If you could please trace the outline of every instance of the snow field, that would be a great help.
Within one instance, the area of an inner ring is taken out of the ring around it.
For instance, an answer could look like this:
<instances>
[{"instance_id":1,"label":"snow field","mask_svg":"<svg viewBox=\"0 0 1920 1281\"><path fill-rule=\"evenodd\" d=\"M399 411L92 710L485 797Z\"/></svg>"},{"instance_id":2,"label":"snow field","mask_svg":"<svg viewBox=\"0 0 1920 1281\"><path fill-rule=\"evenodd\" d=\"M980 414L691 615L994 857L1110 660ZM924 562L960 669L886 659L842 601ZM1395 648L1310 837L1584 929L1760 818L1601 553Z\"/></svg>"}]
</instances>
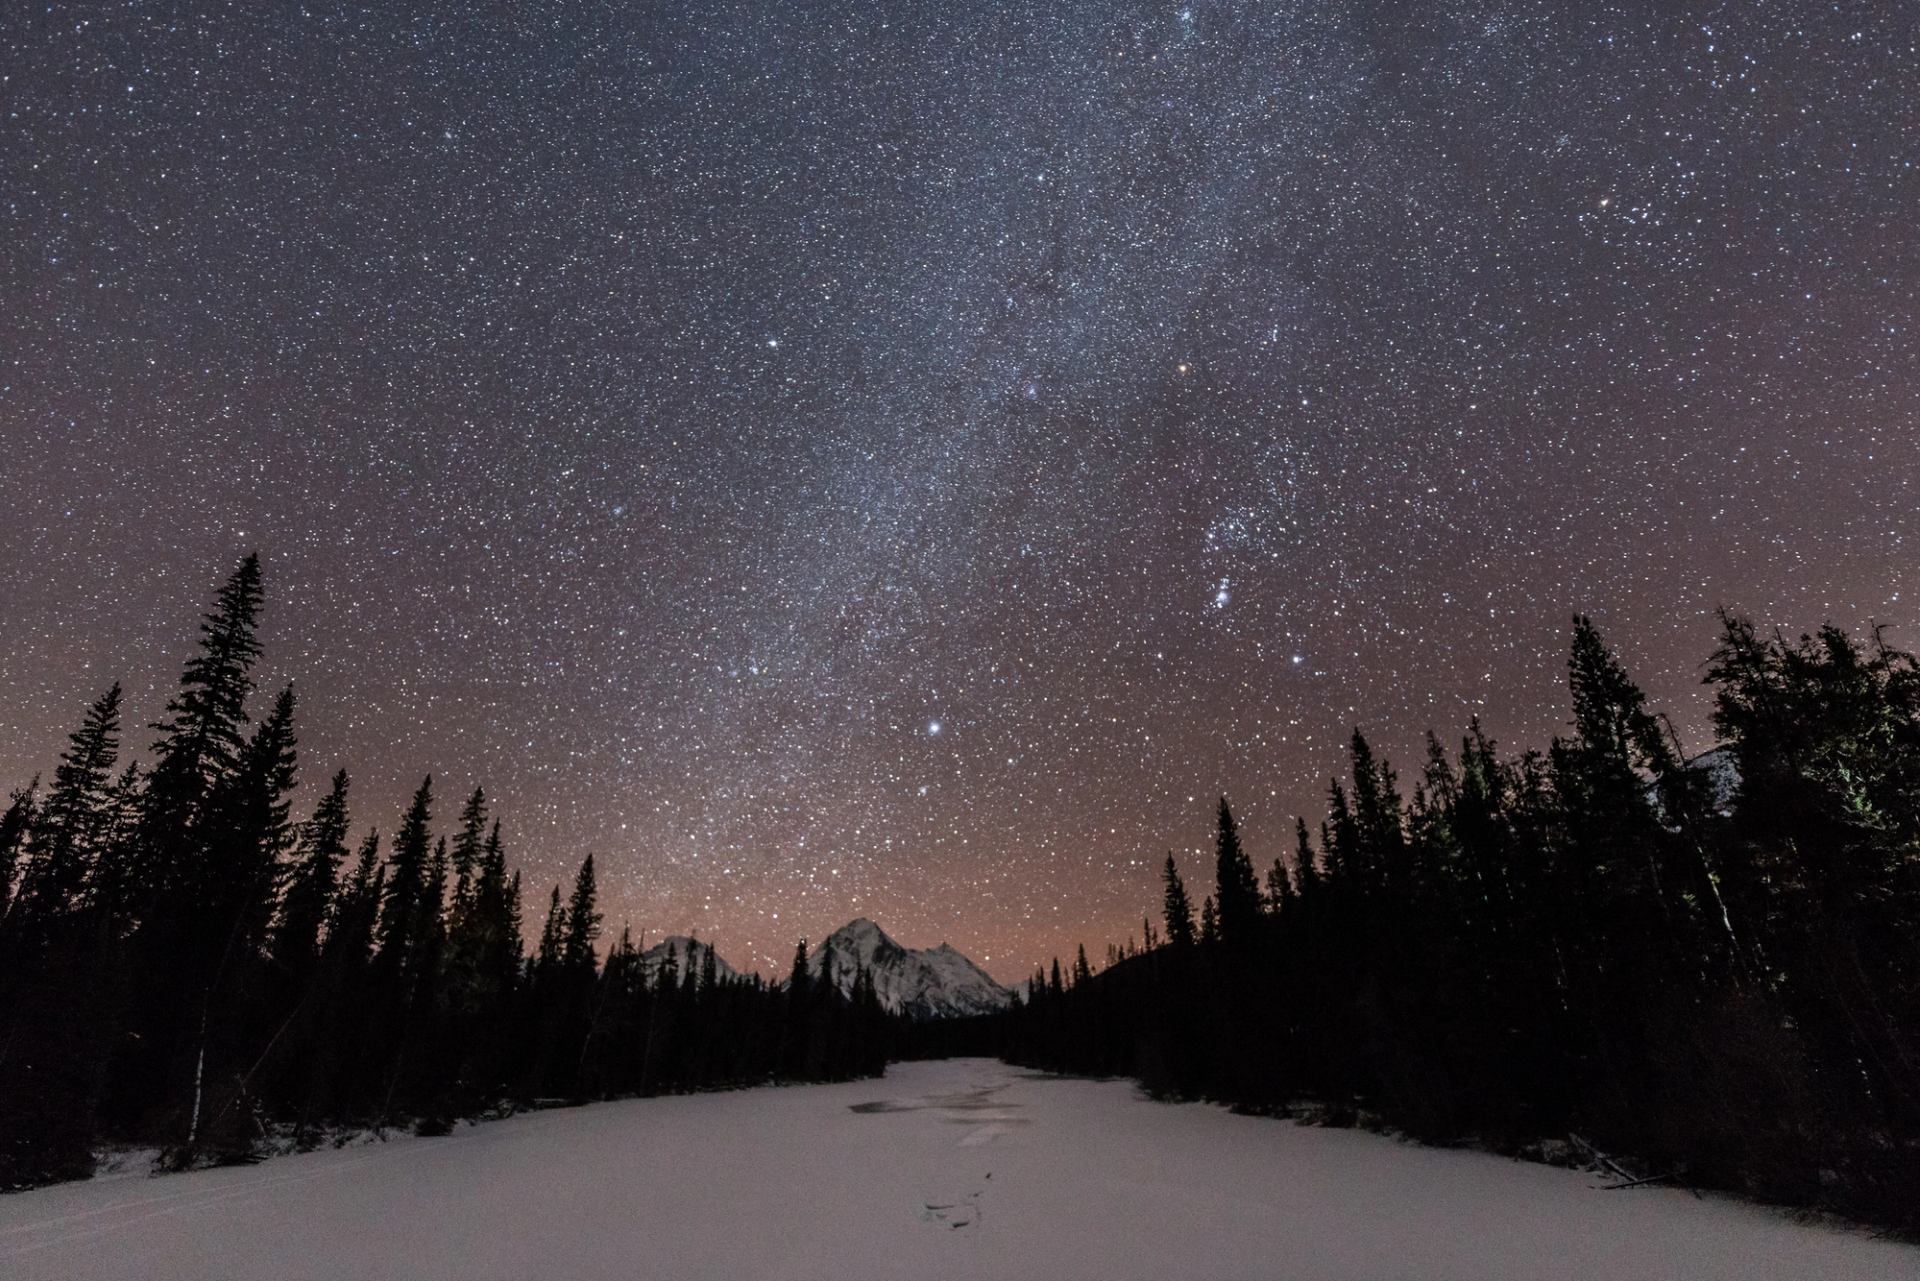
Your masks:
<instances>
[{"instance_id":1,"label":"snow field","mask_svg":"<svg viewBox=\"0 0 1920 1281\"><path fill-rule=\"evenodd\" d=\"M1427 1149L1366 1133L1307 1128L1203 1106L1148 1103L1131 1084L1037 1077L989 1060L897 1064L883 1081L641 1100L538 1113L456 1130L455 1135L283 1157L257 1166L152 1178L129 1174L0 1198L0 1275L15 1281L413 1278L948 1281L970 1278L1349 1281L1537 1279L1883 1281L1920 1277L1920 1250L1723 1199L1658 1187L1603 1192L1598 1177L1468 1152Z\"/></svg>"}]
</instances>

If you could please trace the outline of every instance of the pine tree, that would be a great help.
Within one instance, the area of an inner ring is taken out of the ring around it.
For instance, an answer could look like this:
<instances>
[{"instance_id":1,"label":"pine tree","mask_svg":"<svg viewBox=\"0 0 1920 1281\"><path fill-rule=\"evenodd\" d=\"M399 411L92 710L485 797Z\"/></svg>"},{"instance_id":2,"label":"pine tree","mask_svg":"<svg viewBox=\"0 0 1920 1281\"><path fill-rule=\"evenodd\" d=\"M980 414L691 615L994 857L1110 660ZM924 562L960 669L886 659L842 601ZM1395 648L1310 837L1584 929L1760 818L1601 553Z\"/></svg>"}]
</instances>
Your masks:
<instances>
[{"instance_id":1,"label":"pine tree","mask_svg":"<svg viewBox=\"0 0 1920 1281\"><path fill-rule=\"evenodd\" d=\"M202 619L200 649L184 666L179 693L167 704L167 718L153 726L162 735L154 746L155 763L148 790L147 855L156 861L151 876L161 887L167 883L179 842L198 821L200 807L214 786L234 764L244 744L247 699L252 689L251 669L262 652L257 637L258 616L263 597L261 569L257 555L249 554L219 590L213 610Z\"/></svg>"},{"instance_id":2,"label":"pine tree","mask_svg":"<svg viewBox=\"0 0 1920 1281\"><path fill-rule=\"evenodd\" d=\"M446 914L450 859L446 840L443 836L436 841L423 885L414 934L418 941L416 961L418 983L437 986L445 956L447 921Z\"/></svg>"},{"instance_id":3,"label":"pine tree","mask_svg":"<svg viewBox=\"0 0 1920 1281\"><path fill-rule=\"evenodd\" d=\"M483 956L486 967L504 991L511 988L513 979L519 970L522 947L521 882L518 870L507 878L499 821L492 825L482 859L481 872L476 891L477 909L475 915L482 925Z\"/></svg>"},{"instance_id":4,"label":"pine tree","mask_svg":"<svg viewBox=\"0 0 1920 1281\"><path fill-rule=\"evenodd\" d=\"M479 1099L491 1098L505 1088L509 1075L510 1042L505 1028L523 967L518 900L519 884L517 871L509 880L498 821L494 822L480 851L465 902L459 902L458 890L449 926L446 984L449 1014L467 1056L461 1074Z\"/></svg>"},{"instance_id":5,"label":"pine tree","mask_svg":"<svg viewBox=\"0 0 1920 1281\"><path fill-rule=\"evenodd\" d=\"M804 1008L808 1002L811 981L805 939L797 943L789 974L787 988L791 1004L796 1008Z\"/></svg>"},{"instance_id":6,"label":"pine tree","mask_svg":"<svg viewBox=\"0 0 1920 1281\"><path fill-rule=\"evenodd\" d=\"M549 977L560 969L564 953L564 942L566 934L566 913L560 899L560 888L557 883L551 890L549 908L533 962L535 979L539 980Z\"/></svg>"},{"instance_id":7,"label":"pine tree","mask_svg":"<svg viewBox=\"0 0 1920 1281\"><path fill-rule=\"evenodd\" d=\"M380 837L377 831L369 831L358 846L352 871L340 891L333 915L332 927L327 932L322 950L324 958L351 957L363 965L371 959L379 907L384 894L384 870L380 863Z\"/></svg>"},{"instance_id":8,"label":"pine tree","mask_svg":"<svg viewBox=\"0 0 1920 1281\"><path fill-rule=\"evenodd\" d=\"M561 955L562 963L570 973L591 976L597 964L595 945L603 919L596 909L596 891L593 856L589 853L581 865L569 901L565 917L566 929Z\"/></svg>"},{"instance_id":9,"label":"pine tree","mask_svg":"<svg viewBox=\"0 0 1920 1281\"><path fill-rule=\"evenodd\" d=\"M257 954L267 934L284 859L293 846L294 832L290 819L290 795L296 784L297 750L293 724L296 701L290 686L277 697L273 709L247 743L233 770L224 777L208 801L208 821L202 853L184 883L201 907L195 914L216 937L224 932L230 940L219 947L221 953L236 964Z\"/></svg>"},{"instance_id":10,"label":"pine tree","mask_svg":"<svg viewBox=\"0 0 1920 1281\"><path fill-rule=\"evenodd\" d=\"M1360 836L1345 789L1337 779L1329 781L1328 816L1322 825L1320 845L1322 855L1323 883L1343 897L1363 893L1369 888L1359 854Z\"/></svg>"},{"instance_id":11,"label":"pine tree","mask_svg":"<svg viewBox=\"0 0 1920 1281\"><path fill-rule=\"evenodd\" d=\"M1352 845L1347 862L1364 891L1376 892L1397 887L1405 868L1403 825L1393 771L1385 762L1377 762L1365 737L1356 727L1349 742L1352 772Z\"/></svg>"},{"instance_id":12,"label":"pine tree","mask_svg":"<svg viewBox=\"0 0 1920 1281\"><path fill-rule=\"evenodd\" d=\"M1242 848L1238 836L1237 827L1225 797L1221 797L1218 808L1218 832L1216 858L1216 897L1217 927L1220 938L1229 945L1240 946L1251 941L1258 931L1262 908L1261 894L1251 861Z\"/></svg>"},{"instance_id":13,"label":"pine tree","mask_svg":"<svg viewBox=\"0 0 1920 1281\"><path fill-rule=\"evenodd\" d=\"M1296 896L1303 901L1312 901L1317 895L1320 879L1320 874L1307 824L1304 818L1296 817L1296 845L1293 870Z\"/></svg>"},{"instance_id":14,"label":"pine tree","mask_svg":"<svg viewBox=\"0 0 1920 1281\"><path fill-rule=\"evenodd\" d=\"M302 832L299 860L289 881L274 927L272 959L285 991L303 992L319 959L321 935L334 904L338 872L347 855L349 776L344 769L338 771Z\"/></svg>"},{"instance_id":15,"label":"pine tree","mask_svg":"<svg viewBox=\"0 0 1920 1281\"><path fill-rule=\"evenodd\" d=\"M1072 972L1072 983L1076 988L1091 978L1091 971L1086 954L1084 944L1078 944Z\"/></svg>"},{"instance_id":16,"label":"pine tree","mask_svg":"<svg viewBox=\"0 0 1920 1281\"><path fill-rule=\"evenodd\" d=\"M145 779L137 763L127 763L113 786L107 804L109 816L101 838L99 855L93 860L86 897L104 941L117 941L126 933L131 895L135 885L137 845L144 804Z\"/></svg>"},{"instance_id":17,"label":"pine tree","mask_svg":"<svg viewBox=\"0 0 1920 1281\"><path fill-rule=\"evenodd\" d=\"M1175 947L1188 947L1195 941L1195 930L1192 906L1178 871L1174 856L1169 851L1163 872L1164 894L1164 918L1167 943Z\"/></svg>"},{"instance_id":18,"label":"pine tree","mask_svg":"<svg viewBox=\"0 0 1920 1281\"><path fill-rule=\"evenodd\" d=\"M375 943L381 904L385 896L387 870L380 857L381 838L377 831L369 831L358 848L353 870L340 894L332 928L327 932L322 949L322 991L327 1004L324 1041L330 1053L338 1053L343 1045L361 1048L343 1063L338 1090L355 1105L364 1104L385 1065L378 1060L374 1038L384 1034L383 1011L375 1008Z\"/></svg>"},{"instance_id":19,"label":"pine tree","mask_svg":"<svg viewBox=\"0 0 1920 1281\"><path fill-rule=\"evenodd\" d=\"M231 841L214 850L207 810L246 750L251 670L260 653L256 630L262 597L259 560L249 554L220 588L212 611L203 616L199 647L186 664L165 719L151 726L159 733L135 828L98 888L113 929L133 929L133 960L126 966L128 1026L117 1040L108 1096L118 1118L141 1116L203 1096L206 1045L203 1030L211 1014L212 990L230 941L247 923L231 911L274 887L231 882L232 869L215 863L232 852ZM168 1135L173 1140L198 1128L192 1123Z\"/></svg>"},{"instance_id":20,"label":"pine tree","mask_svg":"<svg viewBox=\"0 0 1920 1281\"><path fill-rule=\"evenodd\" d=\"M259 969L282 860L293 842L288 797L296 785L295 698L289 686L206 799L204 829L192 862L180 870L179 883L188 899L184 911L190 945L187 991L197 997L198 1010L190 1015L191 1082L188 1122L178 1159L194 1158L205 1145L223 1158L243 1156L252 1145L242 1079L235 1077L250 1033L257 1033Z\"/></svg>"},{"instance_id":21,"label":"pine tree","mask_svg":"<svg viewBox=\"0 0 1920 1281\"><path fill-rule=\"evenodd\" d=\"M1263 905L1270 915L1279 916L1284 910L1288 901L1294 896L1294 889L1287 866L1281 857L1275 856L1267 873Z\"/></svg>"},{"instance_id":22,"label":"pine tree","mask_svg":"<svg viewBox=\"0 0 1920 1281\"><path fill-rule=\"evenodd\" d=\"M414 967L421 938L419 932L432 847L430 831L432 799L432 777L426 777L416 791L393 842L378 930L378 953L381 967L395 984Z\"/></svg>"},{"instance_id":23,"label":"pine tree","mask_svg":"<svg viewBox=\"0 0 1920 1281\"><path fill-rule=\"evenodd\" d=\"M465 909L484 854L488 827L487 805L483 789L476 787L463 807L452 849L452 863L455 876L453 906L456 919Z\"/></svg>"},{"instance_id":24,"label":"pine tree","mask_svg":"<svg viewBox=\"0 0 1920 1281\"><path fill-rule=\"evenodd\" d=\"M112 771L117 759L121 687L116 683L90 707L80 728L73 733L55 775L53 787L37 811L26 843L28 860L20 886L17 919L30 925L49 923L81 905L82 892L94 861L102 855L103 838L113 825Z\"/></svg>"},{"instance_id":25,"label":"pine tree","mask_svg":"<svg viewBox=\"0 0 1920 1281\"><path fill-rule=\"evenodd\" d=\"M37 780L30 787L13 791L5 812L0 814L0 937L4 937L5 923L14 901L14 887L36 808Z\"/></svg>"}]
</instances>

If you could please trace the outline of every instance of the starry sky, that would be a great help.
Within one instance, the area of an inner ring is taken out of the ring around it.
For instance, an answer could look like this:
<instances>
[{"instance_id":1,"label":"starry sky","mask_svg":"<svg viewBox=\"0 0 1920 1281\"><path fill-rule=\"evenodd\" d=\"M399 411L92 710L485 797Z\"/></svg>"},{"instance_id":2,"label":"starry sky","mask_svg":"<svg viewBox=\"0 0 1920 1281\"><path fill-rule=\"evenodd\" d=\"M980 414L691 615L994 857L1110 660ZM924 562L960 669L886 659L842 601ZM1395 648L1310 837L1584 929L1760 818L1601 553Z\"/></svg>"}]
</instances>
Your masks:
<instances>
[{"instance_id":1,"label":"starry sky","mask_svg":"<svg viewBox=\"0 0 1920 1281\"><path fill-rule=\"evenodd\" d=\"M120 678L133 725L157 718L215 583L250 548L266 561L266 682L297 681L307 784L349 766L358 820L390 831L417 777L435 772L445 820L476 781L494 796L533 898L596 852L610 925L711 936L736 964L769 966L858 913L917 946L948 939L1009 981L1045 957L1136 933L1168 847L1202 877L1214 794L1233 796L1262 867L1321 800L1356 723L1410 773L1428 726L1451 738L1477 713L1503 743L1540 746L1561 725L1568 616L1588 610L1695 747L1709 744L1700 674L1722 602L1789 630L1882 620L1909 646L1920 561L1920 4L1775 2L1288 3L925 0L371 5L145 2L3 6L0 56L0 783L46 771L87 701Z\"/></svg>"}]
</instances>

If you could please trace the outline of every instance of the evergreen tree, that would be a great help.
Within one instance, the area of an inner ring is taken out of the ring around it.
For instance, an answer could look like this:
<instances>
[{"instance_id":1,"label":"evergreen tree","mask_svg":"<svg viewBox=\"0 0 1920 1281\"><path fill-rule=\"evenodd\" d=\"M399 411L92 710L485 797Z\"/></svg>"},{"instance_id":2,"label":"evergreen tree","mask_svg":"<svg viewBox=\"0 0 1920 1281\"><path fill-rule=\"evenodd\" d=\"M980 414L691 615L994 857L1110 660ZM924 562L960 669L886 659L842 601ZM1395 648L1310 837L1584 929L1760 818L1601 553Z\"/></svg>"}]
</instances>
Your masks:
<instances>
[{"instance_id":1,"label":"evergreen tree","mask_svg":"<svg viewBox=\"0 0 1920 1281\"><path fill-rule=\"evenodd\" d=\"M1269 914L1277 917L1284 911L1287 901L1294 895L1293 887L1288 870L1282 858L1275 856L1268 870L1262 904Z\"/></svg>"},{"instance_id":2,"label":"evergreen tree","mask_svg":"<svg viewBox=\"0 0 1920 1281\"><path fill-rule=\"evenodd\" d=\"M82 892L94 861L102 855L103 837L113 828L112 771L117 759L121 687L116 683L90 707L79 729L72 734L45 801L38 808L26 843L28 860L20 888L16 919L30 928L59 917L81 905Z\"/></svg>"},{"instance_id":3,"label":"evergreen tree","mask_svg":"<svg viewBox=\"0 0 1920 1281\"><path fill-rule=\"evenodd\" d=\"M1168 853L1163 874L1164 892L1164 920L1167 943L1176 947L1190 946L1195 940L1195 930L1192 907L1172 853Z\"/></svg>"},{"instance_id":4,"label":"evergreen tree","mask_svg":"<svg viewBox=\"0 0 1920 1281\"><path fill-rule=\"evenodd\" d=\"M378 929L378 952L381 966L395 985L415 968L422 939L420 933L432 845L431 835L432 777L426 777L416 791L393 842Z\"/></svg>"},{"instance_id":5,"label":"evergreen tree","mask_svg":"<svg viewBox=\"0 0 1920 1281\"><path fill-rule=\"evenodd\" d=\"M248 742L234 769L224 777L209 800L205 838L201 853L184 884L199 907L193 914L215 937L225 935L218 952L232 963L255 957L266 938L284 860L293 847L294 831L290 818L290 796L296 784L297 751L293 725L296 699L290 686L277 697L272 710Z\"/></svg>"},{"instance_id":6,"label":"evergreen tree","mask_svg":"<svg viewBox=\"0 0 1920 1281\"><path fill-rule=\"evenodd\" d=\"M465 909L484 854L488 828L487 804L483 790L476 786L463 807L452 849L452 864L455 876L453 904L456 916Z\"/></svg>"},{"instance_id":7,"label":"evergreen tree","mask_svg":"<svg viewBox=\"0 0 1920 1281\"><path fill-rule=\"evenodd\" d=\"M0 937L4 937L5 923L14 901L14 883L20 867L36 807L37 779L34 784L12 792L7 809L0 816Z\"/></svg>"},{"instance_id":8,"label":"evergreen tree","mask_svg":"<svg viewBox=\"0 0 1920 1281\"><path fill-rule=\"evenodd\" d=\"M557 883L551 890L549 908L533 961L534 979L538 981L550 977L560 970L564 953L566 930L566 914L560 899L560 888Z\"/></svg>"},{"instance_id":9,"label":"evergreen tree","mask_svg":"<svg viewBox=\"0 0 1920 1281\"><path fill-rule=\"evenodd\" d=\"M596 891L593 856L588 854L580 867L569 901L565 917L566 930L561 955L562 963L571 973L591 975L596 966L595 946L602 919L596 908Z\"/></svg>"},{"instance_id":10,"label":"evergreen tree","mask_svg":"<svg viewBox=\"0 0 1920 1281\"><path fill-rule=\"evenodd\" d=\"M1320 846L1322 854L1323 881L1344 899L1366 891L1368 887L1364 868L1360 864L1360 835L1345 789L1338 780L1330 780L1328 796L1328 816L1322 827Z\"/></svg>"},{"instance_id":11,"label":"evergreen tree","mask_svg":"<svg viewBox=\"0 0 1920 1281\"><path fill-rule=\"evenodd\" d=\"M1223 940L1237 946L1250 942L1257 932L1262 910L1261 894L1251 860L1241 847L1237 826L1225 798L1219 800L1216 860L1216 908L1220 935Z\"/></svg>"},{"instance_id":12,"label":"evergreen tree","mask_svg":"<svg viewBox=\"0 0 1920 1281\"><path fill-rule=\"evenodd\" d=\"M290 1051L291 1111L303 1124L333 1112L358 1117L378 1112L384 1092L382 1056L372 1052L376 1036L384 1035L383 1012L374 1008L373 955L380 907L385 894L385 867L380 864L380 835L370 830L358 846L352 869L340 889L322 945L314 990L314 1024L297 1031Z\"/></svg>"},{"instance_id":13,"label":"evergreen tree","mask_svg":"<svg viewBox=\"0 0 1920 1281\"><path fill-rule=\"evenodd\" d=\"M1394 886L1403 869L1404 836L1399 801L1392 770L1385 762L1377 762L1364 735L1356 728L1350 742L1352 777L1351 847L1345 862L1365 892L1378 892Z\"/></svg>"},{"instance_id":14,"label":"evergreen tree","mask_svg":"<svg viewBox=\"0 0 1920 1281\"><path fill-rule=\"evenodd\" d=\"M446 948L447 923L446 914L450 859L446 839L442 837L436 840L423 884L415 931L418 942L415 963L418 983L433 987L433 999L438 999Z\"/></svg>"},{"instance_id":15,"label":"evergreen tree","mask_svg":"<svg viewBox=\"0 0 1920 1281\"><path fill-rule=\"evenodd\" d=\"M167 705L167 718L152 727L162 735L153 747L155 762L147 792L148 809L143 826L147 879L157 889L167 888L184 840L197 824L201 804L233 765L243 746L247 699L252 689L251 669L262 652L257 639L258 617L263 598L261 569L257 555L249 554L219 590L213 610L202 619L200 650L185 664L178 693Z\"/></svg>"},{"instance_id":16,"label":"evergreen tree","mask_svg":"<svg viewBox=\"0 0 1920 1281\"><path fill-rule=\"evenodd\" d=\"M522 968L518 874L508 877L498 821L494 822L478 856L464 903L457 893L449 927L447 974L447 998L455 1035L466 1056L459 1075L477 1099L494 1097L507 1087L511 1049L506 1026Z\"/></svg>"},{"instance_id":17,"label":"evergreen tree","mask_svg":"<svg viewBox=\"0 0 1920 1281\"><path fill-rule=\"evenodd\" d=\"M152 726L158 733L134 831L102 876L97 895L114 927L134 930L132 960L124 969L128 1026L117 1041L107 1094L112 1125L125 1126L166 1114L168 1142L198 1132L192 1106L205 1093L205 1036L220 961L246 920L224 914L274 888L230 881L232 870L215 862L235 853L229 841L214 849L207 810L246 749L251 670L260 653L256 633L262 596L259 560L250 554L226 580L201 624L199 647L184 666L178 691L166 706L167 718Z\"/></svg>"},{"instance_id":18,"label":"evergreen tree","mask_svg":"<svg viewBox=\"0 0 1920 1281\"><path fill-rule=\"evenodd\" d=\"M128 762L113 785L106 803L107 818L103 825L97 856L92 861L85 895L103 944L118 941L127 933L130 900L134 884L138 835L143 811L145 780L137 763Z\"/></svg>"},{"instance_id":19,"label":"evergreen tree","mask_svg":"<svg viewBox=\"0 0 1920 1281\"><path fill-rule=\"evenodd\" d=\"M1315 899L1320 879L1319 870L1307 824L1304 818L1296 817L1296 844L1294 862L1295 893L1302 901Z\"/></svg>"},{"instance_id":20,"label":"evergreen tree","mask_svg":"<svg viewBox=\"0 0 1920 1281\"><path fill-rule=\"evenodd\" d=\"M258 1017L260 967L281 864L292 843L289 796L296 784L295 699L290 686L277 697L273 709L205 801L204 829L193 860L179 872L189 944L186 990L199 998L187 1036L192 1059L180 1065L191 1072L187 1125L176 1159L193 1159L206 1147L220 1159L237 1158L252 1151L251 1108L242 1071L249 1041L262 1032Z\"/></svg>"},{"instance_id":21,"label":"evergreen tree","mask_svg":"<svg viewBox=\"0 0 1920 1281\"><path fill-rule=\"evenodd\" d=\"M344 769L338 771L302 832L299 857L279 907L272 941L272 960L285 992L303 993L319 960L321 935L334 904L338 871L347 856L349 776Z\"/></svg>"},{"instance_id":22,"label":"evergreen tree","mask_svg":"<svg viewBox=\"0 0 1920 1281\"><path fill-rule=\"evenodd\" d=\"M805 1005L808 999L811 981L805 939L797 942L788 978L787 989L791 1003L797 1007Z\"/></svg>"}]
</instances>

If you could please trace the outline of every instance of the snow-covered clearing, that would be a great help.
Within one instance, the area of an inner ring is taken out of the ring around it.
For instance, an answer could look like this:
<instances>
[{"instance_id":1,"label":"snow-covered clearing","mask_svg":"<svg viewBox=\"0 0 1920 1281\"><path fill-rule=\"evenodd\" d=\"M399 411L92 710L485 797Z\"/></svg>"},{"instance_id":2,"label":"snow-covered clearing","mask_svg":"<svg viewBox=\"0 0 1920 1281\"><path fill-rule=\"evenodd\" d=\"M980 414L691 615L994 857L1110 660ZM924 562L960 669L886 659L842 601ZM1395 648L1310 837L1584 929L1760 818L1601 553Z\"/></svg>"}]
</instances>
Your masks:
<instances>
[{"instance_id":1,"label":"snow-covered clearing","mask_svg":"<svg viewBox=\"0 0 1920 1281\"><path fill-rule=\"evenodd\" d=\"M884 1081L636 1101L533 1114L431 1138L279 1158L257 1166L162 1177L121 1176L0 1198L0 1276L16 1279L315 1278L764 1279L1217 1279L1570 1278L1775 1278L1880 1281L1920 1277L1920 1249L1793 1221L1764 1209L1661 1187L1602 1192L1597 1177L1466 1152L1429 1150L1366 1133L1305 1128L1202 1106L1151 1104L1126 1083L1039 1078L988 1060L897 1065Z\"/></svg>"}]
</instances>

